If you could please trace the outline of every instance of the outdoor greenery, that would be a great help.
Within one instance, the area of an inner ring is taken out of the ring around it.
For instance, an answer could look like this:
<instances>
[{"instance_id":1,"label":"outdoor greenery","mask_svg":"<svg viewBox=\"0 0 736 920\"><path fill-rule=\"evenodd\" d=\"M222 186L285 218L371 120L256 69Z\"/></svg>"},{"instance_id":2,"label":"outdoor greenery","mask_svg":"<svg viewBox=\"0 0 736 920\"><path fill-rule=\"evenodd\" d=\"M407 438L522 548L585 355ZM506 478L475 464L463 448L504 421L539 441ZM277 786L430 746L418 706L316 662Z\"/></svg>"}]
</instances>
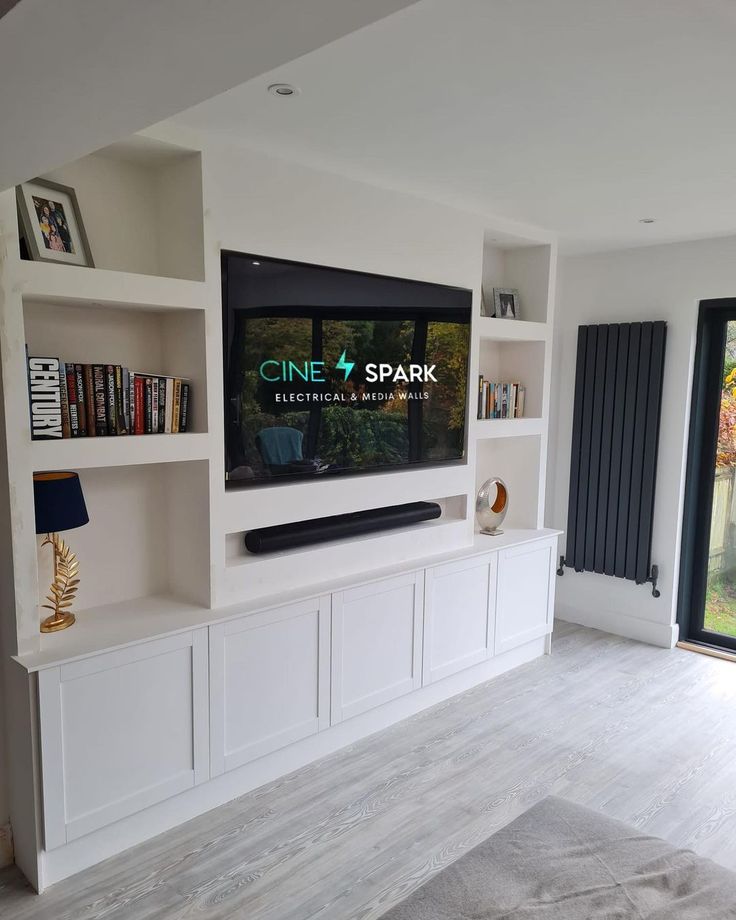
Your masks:
<instances>
[{"instance_id":1,"label":"outdoor greenery","mask_svg":"<svg viewBox=\"0 0 736 920\"><path fill-rule=\"evenodd\" d=\"M728 322L724 360L724 375L721 399L716 464L717 468L727 475L736 468L736 323ZM736 572L729 568L725 571L709 572L707 584L704 623L705 629L722 634L736 637ZM713 524L711 535L711 556L714 550L714 539L717 547L722 541L731 551L735 548L729 544L732 538L731 532L723 532L722 526ZM730 513L726 518L726 526L730 526ZM714 528L721 532L714 533Z\"/></svg>"},{"instance_id":2,"label":"outdoor greenery","mask_svg":"<svg viewBox=\"0 0 736 920\"><path fill-rule=\"evenodd\" d=\"M709 578L706 596L705 628L718 633L736 637L736 581L732 576L717 576Z\"/></svg>"}]
</instances>

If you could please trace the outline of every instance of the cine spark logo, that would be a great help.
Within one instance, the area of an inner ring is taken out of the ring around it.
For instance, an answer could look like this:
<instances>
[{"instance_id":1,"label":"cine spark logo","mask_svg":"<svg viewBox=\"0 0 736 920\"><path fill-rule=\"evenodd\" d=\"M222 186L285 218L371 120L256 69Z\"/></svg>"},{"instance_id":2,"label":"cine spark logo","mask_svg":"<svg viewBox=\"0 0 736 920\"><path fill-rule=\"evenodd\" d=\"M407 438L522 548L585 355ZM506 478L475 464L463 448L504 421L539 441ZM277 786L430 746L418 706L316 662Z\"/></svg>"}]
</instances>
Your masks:
<instances>
[{"instance_id":1,"label":"cine spark logo","mask_svg":"<svg viewBox=\"0 0 736 920\"><path fill-rule=\"evenodd\" d=\"M310 383L327 383L324 372L326 364L324 361L310 361L298 362L283 360L269 359L262 362L259 368L260 377L267 382L293 382L301 380ZM393 365L389 363L367 363L365 367L365 378L368 383L391 381L392 382L438 382L434 375L436 364L429 365L425 364ZM344 349L334 367L344 373L344 381L348 381L356 362L348 361Z\"/></svg>"}]
</instances>

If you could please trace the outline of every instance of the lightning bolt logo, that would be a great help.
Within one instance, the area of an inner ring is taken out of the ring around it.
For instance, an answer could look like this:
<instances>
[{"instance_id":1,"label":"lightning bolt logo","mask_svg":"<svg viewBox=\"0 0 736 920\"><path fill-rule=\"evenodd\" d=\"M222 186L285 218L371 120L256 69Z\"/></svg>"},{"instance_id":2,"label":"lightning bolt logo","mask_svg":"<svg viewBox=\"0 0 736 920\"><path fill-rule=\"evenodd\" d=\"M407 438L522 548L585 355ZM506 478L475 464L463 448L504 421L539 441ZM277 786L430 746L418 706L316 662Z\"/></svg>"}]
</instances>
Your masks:
<instances>
[{"instance_id":1,"label":"lightning bolt logo","mask_svg":"<svg viewBox=\"0 0 736 920\"><path fill-rule=\"evenodd\" d=\"M344 379L346 382L355 365L354 362L350 362L346 360L346 351L344 350L335 366L336 368L344 371Z\"/></svg>"}]
</instances>

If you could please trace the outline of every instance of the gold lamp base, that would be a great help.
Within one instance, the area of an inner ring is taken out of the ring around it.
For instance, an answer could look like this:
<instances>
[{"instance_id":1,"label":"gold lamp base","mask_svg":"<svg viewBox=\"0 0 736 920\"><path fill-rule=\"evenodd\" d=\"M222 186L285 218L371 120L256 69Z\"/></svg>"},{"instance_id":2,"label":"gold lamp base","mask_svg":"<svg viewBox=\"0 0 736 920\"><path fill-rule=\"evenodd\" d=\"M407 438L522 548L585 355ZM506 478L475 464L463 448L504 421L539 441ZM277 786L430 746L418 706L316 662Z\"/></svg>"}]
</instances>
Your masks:
<instances>
[{"instance_id":1,"label":"gold lamp base","mask_svg":"<svg viewBox=\"0 0 736 920\"><path fill-rule=\"evenodd\" d=\"M76 618L74 614L70 612L63 612L58 615L54 614L43 620L40 626L41 633L49 633L59 631L67 628L71 626L75 623Z\"/></svg>"},{"instance_id":2,"label":"gold lamp base","mask_svg":"<svg viewBox=\"0 0 736 920\"><path fill-rule=\"evenodd\" d=\"M41 606L54 612L41 622L40 629L41 633L51 633L65 629L73 625L76 619L70 609L79 585L79 564L74 553L57 533L47 535L42 545L51 545L53 550L54 568L54 576L47 599L50 602Z\"/></svg>"}]
</instances>

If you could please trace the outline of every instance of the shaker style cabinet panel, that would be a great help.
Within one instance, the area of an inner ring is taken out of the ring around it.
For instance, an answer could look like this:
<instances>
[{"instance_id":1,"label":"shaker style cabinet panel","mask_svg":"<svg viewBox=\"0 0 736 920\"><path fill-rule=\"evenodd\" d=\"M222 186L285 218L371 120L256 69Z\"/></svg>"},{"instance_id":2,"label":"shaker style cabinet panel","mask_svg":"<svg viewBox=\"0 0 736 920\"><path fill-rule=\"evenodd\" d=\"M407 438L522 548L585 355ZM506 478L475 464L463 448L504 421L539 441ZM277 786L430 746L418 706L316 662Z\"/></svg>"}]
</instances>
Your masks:
<instances>
[{"instance_id":1,"label":"shaker style cabinet panel","mask_svg":"<svg viewBox=\"0 0 736 920\"><path fill-rule=\"evenodd\" d=\"M333 724L362 713L421 687L421 662L423 619L423 572L413 572L333 594L332 663L332 696L331 719Z\"/></svg>"},{"instance_id":2,"label":"shaker style cabinet panel","mask_svg":"<svg viewBox=\"0 0 736 920\"><path fill-rule=\"evenodd\" d=\"M441 679L485 660L493 654L494 640L496 581L498 553L491 554L428 568L425 577L425 621L423 679L425 685Z\"/></svg>"},{"instance_id":3,"label":"shaker style cabinet panel","mask_svg":"<svg viewBox=\"0 0 736 920\"><path fill-rule=\"evenodd\" d=\"M501 550L499 556L495 650L497 655L551 632L553 621L554 593L554 549L557 541L547 540Z\"/></svg>"},{"instance_id":4,"label":"shaker style cabinet panel","mask_svg":"<svg viewBox=\"0 0 736 920\"><path fill-rule=\"evenodd\" d=\"M207 654L207 630L203 628L39 671L38 679L45 846L48 851L201 783L209 777Z\"/></svg>"},{"instance_id":5,"label":"shaker style cabinet panel","mask_svg":"<svg viewBox=\"0 0 736 920\"><path fill-rule=\"evenodd\" d=\"M210 627L211 733L211 773L218 775L315 733L329 725L330 596L324 596Z\"/></svg>"}]
</instances>

